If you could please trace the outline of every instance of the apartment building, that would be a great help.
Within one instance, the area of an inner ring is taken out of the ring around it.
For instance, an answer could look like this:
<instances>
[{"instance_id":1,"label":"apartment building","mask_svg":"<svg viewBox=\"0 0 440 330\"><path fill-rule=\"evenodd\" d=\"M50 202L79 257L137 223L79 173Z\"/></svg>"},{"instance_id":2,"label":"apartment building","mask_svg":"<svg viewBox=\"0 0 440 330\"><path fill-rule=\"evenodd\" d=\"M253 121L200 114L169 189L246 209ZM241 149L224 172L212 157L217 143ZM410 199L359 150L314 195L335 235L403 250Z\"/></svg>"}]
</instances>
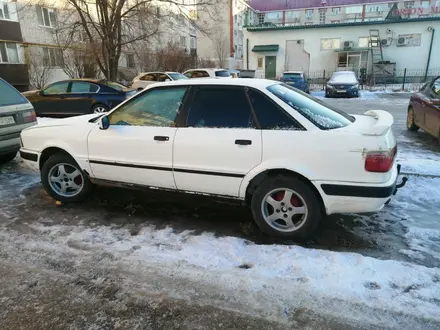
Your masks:
<instances>
[{"instance_id":1,"label":"apartment building","mask_svg":"<svg viewBox=\"0 0 440 330\"><path fill-rule=\"evenodd\" d=\"M19 90L22 91L27 90L28 86L28 71L25 63L22 33L20 27L20 23L18 19L16 3L2 0L0 3L0 77L6 80Z\"/></svg>"},{"instance_id":2,"label":"apartment building","mask_svg":"<svg viewBox=\"0 0 440 330\"><path fill-rule=\"evenodd\" d=\"M244 28L248 23L249 18L254 19L254 14L249 5L247 0L218 0L215 6L199 8L197 19L197 23L201 28L197 33L197 50L199 58L205 59L215 62L217 66L232 69L236 69L243 68L243 59L244 53L243 34Z\"/></svg>"},{"instance_id":3,"label":"apartment building","mask_svg":"<svg viewBox=\"0 0 440 330\"><path fill-rule=\"evenodd\" d=\"M403 1L347 0L309 0L306 8L303 1L273 1L253 0L251 4L254 14L254 19L249 19L244 34L246 47L244 52L245 68L257 70L256 75L260 77L273 78L286 70L299 70L330 73L336 70L352 70L358 73L364 68L371 76L379 68L387 67L386 71L391 74L405 69L426 71L440 68L440 33L435 34L436 27L440 27L440 0Z\"/></svg>"}]
</instances>

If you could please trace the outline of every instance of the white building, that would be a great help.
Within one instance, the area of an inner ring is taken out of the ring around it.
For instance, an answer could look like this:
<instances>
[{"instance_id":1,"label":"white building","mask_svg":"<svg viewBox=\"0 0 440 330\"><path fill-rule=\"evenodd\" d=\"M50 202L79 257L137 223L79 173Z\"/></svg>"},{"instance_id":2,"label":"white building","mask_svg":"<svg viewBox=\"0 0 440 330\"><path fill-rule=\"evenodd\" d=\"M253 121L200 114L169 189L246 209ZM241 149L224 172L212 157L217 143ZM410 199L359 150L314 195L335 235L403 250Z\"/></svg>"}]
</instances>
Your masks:
<instances>
[{"instance_id":1,"label":"white building","mask_svg":"<svg viewBox=\"0 0 440 330\"><path fill-rule=\"evenodd\" d=\"M323 75L325 70L327 76L336 70L352 70L358 73L365 67L370 78L379 72L391 76L401 75L406 68L408 72L418 72L419 76L440 74L440 31L434 32L440 29L440 6L427 7L428 1L417 1L421 7L416 7L413 0L411 6L407 3L395 3L391 6L386 3L375 4L378 11L372 11L376 19L370 19L365 11L369 4L360 5L359 19L352 19L351 9L347 13L346 8L339 6L337 11L327 7L325 13L334 12L338 19L334 22L329 21L327 16L315 17L309 9L298 9L298 18L296 23L289 22L286 18L296 16L283 11L275 16L264 13L264 22L261 14L257 14L257 24L247 26L244 33L244 68L256 71L256 77L274 78L286 70L303 70L317 77ZM312 16L311 24L307 24L307 14ZM272 19L271 23L266 19Z\"/></svg>"}]
</instances>

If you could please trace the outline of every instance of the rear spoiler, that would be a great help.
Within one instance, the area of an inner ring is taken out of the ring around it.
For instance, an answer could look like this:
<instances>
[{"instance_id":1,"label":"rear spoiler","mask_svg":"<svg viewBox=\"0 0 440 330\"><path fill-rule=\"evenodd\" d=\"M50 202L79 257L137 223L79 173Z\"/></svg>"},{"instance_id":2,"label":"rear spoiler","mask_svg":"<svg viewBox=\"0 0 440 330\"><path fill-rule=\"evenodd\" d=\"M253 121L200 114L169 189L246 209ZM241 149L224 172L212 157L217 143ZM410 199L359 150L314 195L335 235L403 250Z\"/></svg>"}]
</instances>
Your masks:
<instances>
[{"instance_id":1,"label":"rear spoiler","mask_svg":"<svg viewBox=\"0 0 440 330\"><path fill-rule=\"evenodd\" d=\"M367 135L382 135L386 134L393 124L394 123L394 119L392 115L388 112L383 110L370 110L366 112L362 115L374 117L377 121L376 122L373 126L366 128L362 131L362 134Z\"/></svg>"}]
</instances>

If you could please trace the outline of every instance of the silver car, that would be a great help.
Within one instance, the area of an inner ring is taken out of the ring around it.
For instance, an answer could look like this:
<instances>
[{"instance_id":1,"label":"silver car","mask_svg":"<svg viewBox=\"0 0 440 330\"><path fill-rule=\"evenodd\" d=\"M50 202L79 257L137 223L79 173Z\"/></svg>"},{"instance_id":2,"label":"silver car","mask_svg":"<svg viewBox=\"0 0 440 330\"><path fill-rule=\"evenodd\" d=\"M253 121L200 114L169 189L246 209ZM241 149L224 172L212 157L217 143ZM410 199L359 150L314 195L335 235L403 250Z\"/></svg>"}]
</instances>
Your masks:
<instances>
[{"instance_id":1,"label":"silver car","mask_svg":"<svg viewBox=\"0 0 440 330\"><path fill-rule=\"evenodd\" d=\"M0 78L0 164L8 162L15 158L18 150L20 149L20 134L23 129L35 125L37 121L34 109L31 103L13 87L4 80Z\"/></svg>"}]
</instances>

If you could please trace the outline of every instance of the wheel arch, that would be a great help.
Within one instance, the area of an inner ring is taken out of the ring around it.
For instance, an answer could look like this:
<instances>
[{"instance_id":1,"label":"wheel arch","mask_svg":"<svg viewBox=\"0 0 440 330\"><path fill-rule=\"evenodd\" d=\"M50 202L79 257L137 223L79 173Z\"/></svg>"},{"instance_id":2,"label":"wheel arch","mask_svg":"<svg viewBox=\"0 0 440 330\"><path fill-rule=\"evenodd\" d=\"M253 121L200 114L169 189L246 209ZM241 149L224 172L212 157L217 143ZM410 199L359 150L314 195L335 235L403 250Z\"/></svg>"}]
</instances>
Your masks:
<instances>
[{"instance_id":1,"label":"wheel arch","mask_svg":"<svg viewBox=\"0 0 440 330\"><path fill-rule=\"evenodd\" d=\"M69 152L62 148L54 146L50 146L52 147L47 147L42 151L40 156L39 159L39 168L41 172L41 170L45 162L52 156L58 153L63 153L68 155L74 159L75 159Z\"/></svg>"},{"instance_id":2,"label":"wheel arch","mask_svg":"<svg viewBox=\"0 0 440 330\"><path fill-rule=\"evenodd\" d=\"M267 178L279 175L286 175L298 178L310 187L314 192L318 198L322 205L324 210L326 209L323 198L316 187L312 182L305 174L295 170L282 167L276 167L272 168L269 168L259 172L250 178L245 178L240 189L240 197L244 197L246 203L248 203L253 193L260 183Z\"/></svg>"}]
</instances>

